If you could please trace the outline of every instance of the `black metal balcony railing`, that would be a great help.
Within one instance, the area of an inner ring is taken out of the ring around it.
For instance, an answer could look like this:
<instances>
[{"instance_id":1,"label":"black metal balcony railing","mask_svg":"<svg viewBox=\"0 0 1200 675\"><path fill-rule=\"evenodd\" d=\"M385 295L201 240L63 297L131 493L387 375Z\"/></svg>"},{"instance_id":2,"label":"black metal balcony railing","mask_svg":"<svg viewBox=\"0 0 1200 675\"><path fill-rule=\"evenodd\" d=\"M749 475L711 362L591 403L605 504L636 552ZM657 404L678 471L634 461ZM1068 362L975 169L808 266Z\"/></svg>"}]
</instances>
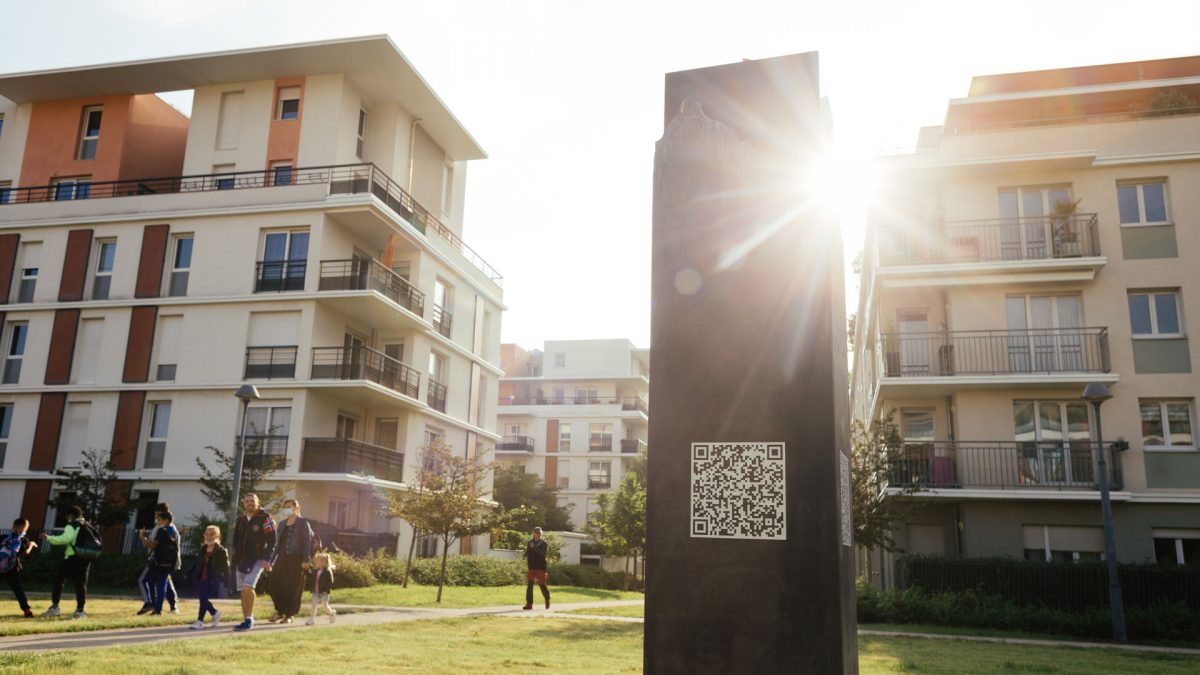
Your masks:
<instances>
[{"instance_id":1,"label":"black metal balcony railing","mask_svg":"<svg viewBox=\"0 0 1200 675\"><path fill-rule=\"evenodd\" d=\"M1075 441L1033 442L995 441L905 443L889 477L889 484L896 487L917 486L925 488L992 488L996 489L1023 488L1098 489L1097 442L1086 440ZM1110 482L1114 489L1121 489L1120 459L1110 447L1105 449Z\"/></svg>"},{"instance_id":2,"label":"black metal balcony railing","mask_svg":"<svg viewBox=\"0 0 1200 675\"><path fill-rule=\"evenodd\" d=\"M980 331L959 331L939 333L893 333L881 335L880 342L883 374L888 377L907 377L1079 373L1106 373L1110 371L1109 347L1106 328L1061 328L1047 329Z\"/></svg>"},{"instance_id":3,"label":"black metal balcony railing","mask_svg":"<svg viewBox=\"0 0 1200 675\"><path fill-rule=\"evenodd\" d=\"M645 442L638 439L633 439L627 438L625 439L621 439L621 453L626 454L636 454L645 446Z\"/></svg>"},{"instance_id":4,"label":"black metal balcony railing","mask_svg":"<svg viewBox=\"0 0 1200 675\"><path fill-rule=\"evenodd\" d=\"M387 355L365 346L353 347L313 347L311 379L366 380L376 383L414 399L418 397L420 376L418 371Z\"/></svg>"},{"instance_id":5,"label":"black metal balcony railing","mask_svg":"<svg viewBox=\"0 0 1200 675\"><path fill-rule=\"evenodd\" d=\"M247 347L244 374L244 379L287 379L294 378L298 347L292 344L291 346L267 346Z\"/></svg>"},{"instance_id":6,"label":"black metal balcony railing","mask_svg":"<svg viewBox=\"0 0 1200 675\"><path fill-rule=\"evenodd\" d=\"M950 221L915 232L897 232L894 236L882 238L879 249L881 266L953 263L1040 260L1100 256L1100 249L1096 213L1027 218L962 221Z\"/></svg>"},{"instance_id":7,"label":"black metal balcony railing","mask_svg":"<svg viewBox=\"0 0 1200 675\"><path fill-rule=\"evenodd\" d=\"M245 437L245 450L244 463L246 467L280 470L285 467L288 441L288 436L284 435L254 433L255 429L250 428ZM236 436L231 447L236 447L239 440Z\"/></svg>"},{"instance_id":8,"label":"black metal balcony railing","mask_svg":"<svg viewBox=\"0 0 1200 675\"><path fill-rule=\"evenodd\" d=\"M590 434L589 441L589 452L611 452L613 447L612 438L611 434Z\"/></svg>"},{"instance_id":9,"label":"black metal balcony railing","mask_svg":"<svg viewBox=\"0 0 1200 675\"><path fill-rule=\"evenodd\" d=\"M359 473L394 482L403 482L404 453L398 451L350 439L340 438L305 438L301 456L300 473L329 473L346 474Z\"/></svg>"},{"instance_id":10,"label":"black metal balcony railing","mask_svg":"<svg viewBox=\"0 0 1200 675\"><path fill-rule=\"evenodd\" d=\"M444 413L446 409L447 386L430 378L427 393L427 404L433 409Z\"/></svg>"},{"instance_id":11,"label":"black metal balcony railing","mask_svg":"<svg viewBox=\"0 0 1200 675\"><path fill-rule=\"evenodd\" d=\"M433 326L439 333L448 338L451 336L453 314L450 311L441 306L434 304L432 314L432 322Z\"/></svg>"},{"instance_id":12,"label":"black metal balcony railing","mask_svg":"<svg viewBox=\"0 0 1200 675\"><path fill-rule=\"evenodd\" d=\"M307 260L297 260L295 261L260 261L256 263L255 293L266 292L304 291L307 265Z\"/></svg>"},{"instance_id":13,"label":"black metal balcony railing","mask_svg":"<svg viewBox=\"0 0 1200 675\"><path fill-rule=\"evenodd\" d=\"M262 188L284 188L292 186L326 185L328 196L371 193L391 210L424 234L432 232L445 241L498 286L502 285L502 277L452 230L442 223L385 173L372 163L292 168L285 181L275 169L93 182L87 184L87 190L73 189L67 190L55 185L6 188L0 205L37 203L65 200L92 199Z\"/></svg>"},{"instance_id":14,"label":"black metal balcony railing","mask_svg":"<svg viewBox=\"0 0 1200 675\"><path fill-rule=\"evenodd\" d=\"M424 294L404 278L374 259L356 258L352 259L320 261L319 291L348 290L372 290L377 291L417 315L423 317L424 307Z\"/></svg>"},{"instance_id":15,"label":"black metal balcony railing","mask_svg":"<svg viewBox=\"0 0 1200 675\"><path fill-rule=\"evenodd\" d=\"M531 453L535 451L534 439L528 436L520 435L511 435L503 437L502 441L497 446L497 450L503 451L522 452L526 452Z\"/></svg>"},{"instance_id":16,"label":"black metal balcony railing","mask_svg":"<svg viewBox=\"0 0 1200 675\"><path fill-rule=\"evenodd\" d=\"M639 411L648 415L647 401L639 397L577 396L550 397L541 395L517 396L500 397L498 401L499 405L620 405L623 411Z\"/></svg>"},{"instance_id":17,"label":"black metal balcony railing","mask_svg":"<svg viewBox=\"0 0 1200 675\"><path fill-rule=\"evenodd\" d=\"M609 475L605 473L606 474L589 474L588 479L588 489L609 489L611 486L611 479Z\"/></svg>"}]
</instances>

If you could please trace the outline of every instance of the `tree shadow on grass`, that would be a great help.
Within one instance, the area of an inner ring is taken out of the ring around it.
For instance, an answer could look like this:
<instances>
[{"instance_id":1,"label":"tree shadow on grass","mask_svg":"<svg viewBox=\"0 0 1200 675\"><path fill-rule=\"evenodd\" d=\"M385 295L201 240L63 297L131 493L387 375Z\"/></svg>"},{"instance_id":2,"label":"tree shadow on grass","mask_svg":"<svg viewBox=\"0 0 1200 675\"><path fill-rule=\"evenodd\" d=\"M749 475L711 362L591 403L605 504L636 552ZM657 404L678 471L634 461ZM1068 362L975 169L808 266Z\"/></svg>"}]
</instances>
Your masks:
<instances>
[{"instance_id":1,"label":"tree shadow on grass","mask_svg":"<svg viewBox=\"0 0 1200 675\"><path fill-rule=\"evenodd\" d=\"M576 587L572 586L570 587L563 587L565 591L567 588L573 595L579 595L600 600L620 600L627 599L621 597L622 590L611 590ZM553 587L550 588L553 596Z\"/></svg>"},{"instance_id":2,"label":"tree shadow on grass","mask_svg":"<svg viewBox=\"0 0 1200 675\"><path fill-rule=\"evenodd\" d=\"M529 633L531 637L551 638L570 641L574 640L589 641L624 638L641 638L643 631L643 625L639 623L578 620L558 621L552 626L542 626Z\"/></svg>"}]
</instances>

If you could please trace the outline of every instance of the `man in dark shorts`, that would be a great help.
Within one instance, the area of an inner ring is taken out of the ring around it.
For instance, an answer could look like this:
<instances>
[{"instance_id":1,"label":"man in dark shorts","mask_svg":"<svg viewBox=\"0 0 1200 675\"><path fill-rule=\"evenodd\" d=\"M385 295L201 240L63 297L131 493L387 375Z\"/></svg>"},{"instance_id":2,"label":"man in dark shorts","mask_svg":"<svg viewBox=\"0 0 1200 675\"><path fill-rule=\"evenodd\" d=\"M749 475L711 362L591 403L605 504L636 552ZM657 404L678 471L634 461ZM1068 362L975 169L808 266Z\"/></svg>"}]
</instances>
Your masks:
<instances>
[{"instance_id":1,"label":"man in dark shorts","mask_svg":"<svg viewBox=\"0 0 1200 675\"><path fill-rule=\"evenodd\" d=\"M531 610L533 601L533 586L535 582L538 584L545 601L545 608L550 609L550 594L547 584L547 560L548 546L546 540L542 536L542 527L534 527L532 534L532 538L528 543L524 553L528 565L527 579L526 602L523 610Z\"/></svg>"}]
</instances>

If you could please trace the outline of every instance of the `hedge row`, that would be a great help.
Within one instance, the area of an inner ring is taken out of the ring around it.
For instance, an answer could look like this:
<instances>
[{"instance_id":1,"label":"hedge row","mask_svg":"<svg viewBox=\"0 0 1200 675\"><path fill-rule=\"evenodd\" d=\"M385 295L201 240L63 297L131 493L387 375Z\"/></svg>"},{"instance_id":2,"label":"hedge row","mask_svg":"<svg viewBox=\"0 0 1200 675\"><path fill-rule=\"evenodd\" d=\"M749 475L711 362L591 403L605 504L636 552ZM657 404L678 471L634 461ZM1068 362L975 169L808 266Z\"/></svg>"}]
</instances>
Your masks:
<instances>
[{"instance_id":1,"label":"hedge row","mask_svg":"<svg viewBox=\"0 0 1200 675\"><path fill-rule=\"evenodd\" d=\"M500 586L525 583L526 563L520 560L512 561L481 555L449 556L446 561L446 584L450 586ZM335 553L337 587L346 588L368 587L379 583L390 584L402 583L406 561L375 550L371 555L359 558ZM591 566L555 563L549 565L549 576L552 584L614 590L622 588L622 575ZM436 585L440 572L441 558L414 559L411 579L414 583Z\"/></svg>"}]
</instances>

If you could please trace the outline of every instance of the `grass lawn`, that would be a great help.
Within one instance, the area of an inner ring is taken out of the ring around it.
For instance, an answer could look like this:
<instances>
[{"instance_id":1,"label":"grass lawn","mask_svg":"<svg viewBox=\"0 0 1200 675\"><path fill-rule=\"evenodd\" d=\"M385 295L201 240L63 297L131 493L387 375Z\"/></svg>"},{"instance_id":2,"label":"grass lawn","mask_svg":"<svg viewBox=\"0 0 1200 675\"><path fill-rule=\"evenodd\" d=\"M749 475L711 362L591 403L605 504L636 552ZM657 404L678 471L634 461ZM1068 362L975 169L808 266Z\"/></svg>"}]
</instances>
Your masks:
<instances>
[{"instance_id":1,"label":"grass lawn","mask_svg":"<svg viewBox=\"0 0 1200 675\"><path fill-rule=\"evenodd\" d=\"M340 604L356 604L389 606L462 608L512 605L516 609L524 604L525 585L517 585L494 587L444 587L442 604L436 603L437 587L411 584L406 589L398 585L378 585L366 588L346 589L333 589L333 604L335 608ZM565 586L550 586L551 599L554 604L594 601L644 599L644 594L636 592L602 590ZM535 605L542 603L540 592L534 588ZM307 593L304 602L309 602Z\"/></svg>"},{"instance_id":2,"label":"grass lawn","mask_svg":"<svg viewBox=\"0 0 1200 675\"><path fill-rule=\"evenodd\" d=\"M574 614L580 614L598 616L633 617L642 618L646 615L644 605L629 605L627 606L603 607L598 608L573 610L563 613Z\"/></svg>"},{"instance_id":3,"label":"grass lawn","mask_svg":"<svg viewBox=\"0 0 1200 675\"><path fill-rule=\"evenodd\" d=\"M80 620L71 619L70 615L75 609L74 594L65 594L60 604L63 614L55 618L23 618L15 601L9 596L0 607L0 636L9 636L48 633L78 632L108 629L190 624L195 621L198 604L194 598L183 598L179 605L180 613L176 615L168 614L165 607L163 616L135 615L141 605L141 598L117 599L89 598L86 607L88 618ZM242 619L240 607L233 603L217 602L218 609L223 613L222 622L231 626ZM263 596L256 602L255 617L264 620L271 616L273 608L269 597ZM48 595L30 594L30 603L36 614L41 614L50 604ZM309 605L303 604L302 609L307 611Z\"/></svg>"},{"instance_id":4,"label":"grass lawn","mask_svg":"<svg viewBox=\"0 0 1200 675\"><path fill-rule=\"evenodd\" d=\"M0 654L0 671L67 674L86 669L95 673L120 672L124 675L161 672L211 674L215 666L222 673L345 672L351 668L357 673L414 672L441 674L472 672L636 673L641 671L642 625L598 622L548 618L522 619L498 617L477 617L359 627L338 627L273 634L172 642L168 648L149 648L145 645L43 654ZM1000 645L903 638L864 638L860 640L860 669L865 674L913 671L950 674L1012 672L1099 675L1104 673L1180 675L1200 672L1200 658L1110 651Z\"/></svg>"}]
</instances>

